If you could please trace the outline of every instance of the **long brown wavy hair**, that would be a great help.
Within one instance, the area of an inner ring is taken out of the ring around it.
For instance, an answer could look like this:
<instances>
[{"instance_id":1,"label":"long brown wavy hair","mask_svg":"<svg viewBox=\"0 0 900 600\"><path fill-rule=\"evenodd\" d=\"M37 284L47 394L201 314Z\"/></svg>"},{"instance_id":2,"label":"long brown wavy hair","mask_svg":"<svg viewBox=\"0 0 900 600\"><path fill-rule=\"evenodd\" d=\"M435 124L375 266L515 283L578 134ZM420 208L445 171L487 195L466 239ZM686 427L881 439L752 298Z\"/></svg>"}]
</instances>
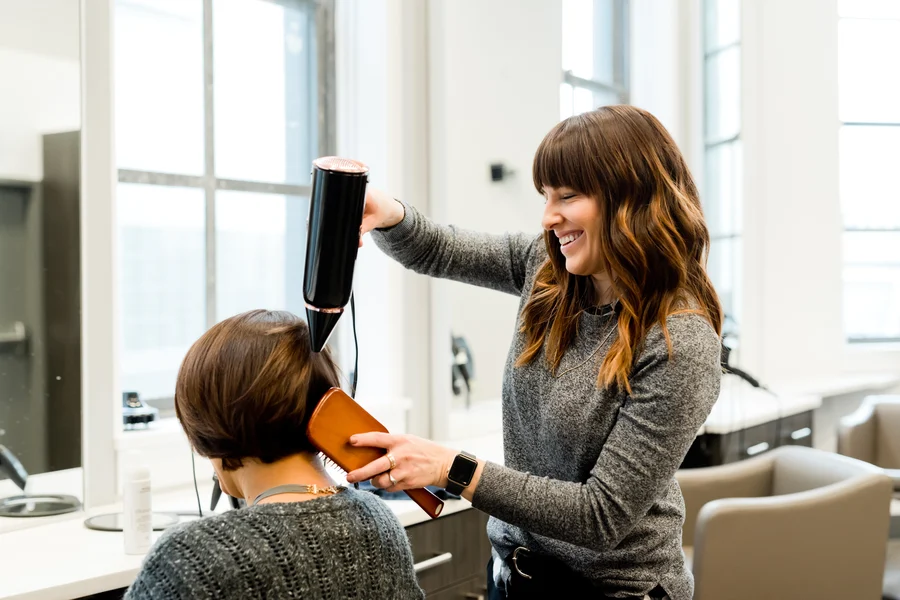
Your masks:
<instances>
[{"instance_id":1,"label":"long brown wavy hair","mask_svg":"<svg viewBox=\"0 0 900 600\"><path fill-rule=\"evenodd\" d=\"M601 259L619 303L617 322L618 334L600 368L597 385L631 391L629 376L633 363L650 328L659 323L672 356L672 345L665 318L676 313L689 312L701 315L721 335L722 307L705 269L710 242L696 185L680 152L664 126L650 113L629 105L615 105L574 116L557 124L545 137L536 151L533 166L533 183L541 195L545 186L556 188L566 187L594 199L599 206ZM576 337L580 312L596 302L591 277L568 273L556 234L545 230L544 237L548 258L538 271L531 295L523 310L521 331L526 337L526 347L517 360L518 367L533 361L545 346L546 359L555 373L565 352Z\"/></svg>"}]
</instances>

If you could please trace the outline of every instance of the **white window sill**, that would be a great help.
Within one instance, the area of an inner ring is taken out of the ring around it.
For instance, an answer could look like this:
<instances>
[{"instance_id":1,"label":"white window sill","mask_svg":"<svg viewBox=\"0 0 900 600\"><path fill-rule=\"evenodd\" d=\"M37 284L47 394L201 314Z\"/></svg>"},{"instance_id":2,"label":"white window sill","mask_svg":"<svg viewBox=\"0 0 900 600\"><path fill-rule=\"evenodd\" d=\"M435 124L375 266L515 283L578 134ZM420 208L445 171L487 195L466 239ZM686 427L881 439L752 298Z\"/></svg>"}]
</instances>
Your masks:
<instances>
[{"instance_id":1,"label":"white window sill","mask_svg":"<svg viewBox=\"0 0 900 600\"><path fill-rule=\"evenodd\" d=\"M812 394L824 397L829 397L856 393L881 391L890 389L900 384L900 371L896 358L890 369L877 370L871 369L862 369L856 370L846 369L844 373L833 374L814 378L806 377L800 380L773 382L769 387L780 393L797 394Z\"/></svg>"},{"instance_id":2,"label":"white window sill","mask_svg":"<svg viewBox=\"0 0 900 600\"><path fill-rule=\"evenodd\" d=\"M900 343L872 343L870 344L845 344L843 355L843 364L845 371L855 373L866 373L876 375L892 376L899 381L894 381L892 385L897 385L900 380Z\"/></svg>"}]
</instances>

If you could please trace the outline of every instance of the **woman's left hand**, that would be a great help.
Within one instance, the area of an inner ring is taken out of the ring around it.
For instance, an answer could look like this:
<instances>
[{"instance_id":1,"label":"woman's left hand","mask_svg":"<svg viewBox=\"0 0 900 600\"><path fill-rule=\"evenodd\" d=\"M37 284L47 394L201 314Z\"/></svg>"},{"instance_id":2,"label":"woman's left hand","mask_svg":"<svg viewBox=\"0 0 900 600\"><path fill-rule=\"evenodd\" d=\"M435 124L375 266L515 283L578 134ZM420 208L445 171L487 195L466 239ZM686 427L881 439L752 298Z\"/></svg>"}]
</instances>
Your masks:
<instances>
[{"instance_id":1,"label":"woman's left hand","mask_svg":"<svg viewBox=\"0 0 900 600\"><path fill-rule=\"evenodd\" d=\"M410 435L395 435L377 432L352 435L349 442L354 446L385 448L387 454L348 474L346 478L349 484L370 479L374 486L391 492L434 485L442 488L447 486L447 474L457 452L425 439ZM392 456L394 460L393 469L388 455Z\"/></svg>"}]
</instances>

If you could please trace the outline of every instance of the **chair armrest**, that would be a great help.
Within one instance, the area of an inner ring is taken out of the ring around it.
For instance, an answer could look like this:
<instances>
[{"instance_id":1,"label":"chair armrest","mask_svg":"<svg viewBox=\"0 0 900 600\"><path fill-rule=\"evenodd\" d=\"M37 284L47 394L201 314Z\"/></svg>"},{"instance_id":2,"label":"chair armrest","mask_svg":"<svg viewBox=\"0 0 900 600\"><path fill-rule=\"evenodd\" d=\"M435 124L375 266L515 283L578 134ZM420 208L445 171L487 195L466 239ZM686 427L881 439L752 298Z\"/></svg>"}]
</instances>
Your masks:
<instances>
[{"instance_id":1,"label":"chair armrest","mask_svg":"<svg viewBox=\"0 0 900 600\"><path fill-rule=\"evenodd\" d=\"M838 453L870 463L875 462L876 434L876 422L874 404L868 397L854 412L840 419L838 427Z\"/></svg>"},{"instance_id":2,"label":"chair armrest","mask_svg":"<svg viewBox=\"0 0 900 600\"><path fill-rule=\"evenodd\" d=\"M767 592L775 593L780 597L834 597L879 598L889 527L890 479L882 473L866 473L822 488L779 496L760 498L730 498L709 502L700 511L697 520L693 551L693 569L696 584L695 599L726 598L735 589L757 590L757 597L775 597ZM830 568L853 574L845 579L853 589L839 590L827 589L830 579L815 576ZM782 586L777 589L761 589L769 585ZM764 573L765 581L759 579Z\"/></svg>"},{"instance_id":3,"label":"chair armrest","mask_svg":"<svg viewBox=\"0 0 900 600\"><path fill-rule=\"evenodd\" d=\"M886 475L891 478L895 491L900 491L900 469L884 469Z\"/></svg>"},{"instance_id":4,"label":"chair armrest","mask_svg":"<svg viewBox=\"0 0 900 600\"><path fill-rule=\"evenodd\" d=\"M709 502L723 498L765 497L771 493L773 476L773 459L768 453L760 456L729 464L719 466L679 470L675 475L681 489L685 503L685 519L682 546L692 546L698 513Z\"/></svg>"}]
</instances>

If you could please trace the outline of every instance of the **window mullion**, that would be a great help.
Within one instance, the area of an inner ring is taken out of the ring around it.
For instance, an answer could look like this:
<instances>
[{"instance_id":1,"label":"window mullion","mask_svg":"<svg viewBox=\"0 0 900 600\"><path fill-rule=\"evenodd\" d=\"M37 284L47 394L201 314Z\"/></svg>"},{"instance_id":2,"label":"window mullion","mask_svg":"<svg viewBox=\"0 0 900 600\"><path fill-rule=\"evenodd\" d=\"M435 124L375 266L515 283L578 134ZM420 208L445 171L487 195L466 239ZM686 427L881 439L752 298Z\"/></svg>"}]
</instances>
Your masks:
<instances>
[{"instance_id":1,"label":"window mullion","mask_svg":"<svg viewBox=\"0 0 900 600\"><path fill-rule=\"evenodd\" d=\"M206 297L206 328L211 327L216 321L216 217L215 206L216 194L214 128L214 91L213 70L214 66L213 31L213 0L203 0L203 40L204 56L203 60L204 74L204 146L205 152L204 171L205 211L206 220L205 227Z\"/></svg>"}]
</instances>

